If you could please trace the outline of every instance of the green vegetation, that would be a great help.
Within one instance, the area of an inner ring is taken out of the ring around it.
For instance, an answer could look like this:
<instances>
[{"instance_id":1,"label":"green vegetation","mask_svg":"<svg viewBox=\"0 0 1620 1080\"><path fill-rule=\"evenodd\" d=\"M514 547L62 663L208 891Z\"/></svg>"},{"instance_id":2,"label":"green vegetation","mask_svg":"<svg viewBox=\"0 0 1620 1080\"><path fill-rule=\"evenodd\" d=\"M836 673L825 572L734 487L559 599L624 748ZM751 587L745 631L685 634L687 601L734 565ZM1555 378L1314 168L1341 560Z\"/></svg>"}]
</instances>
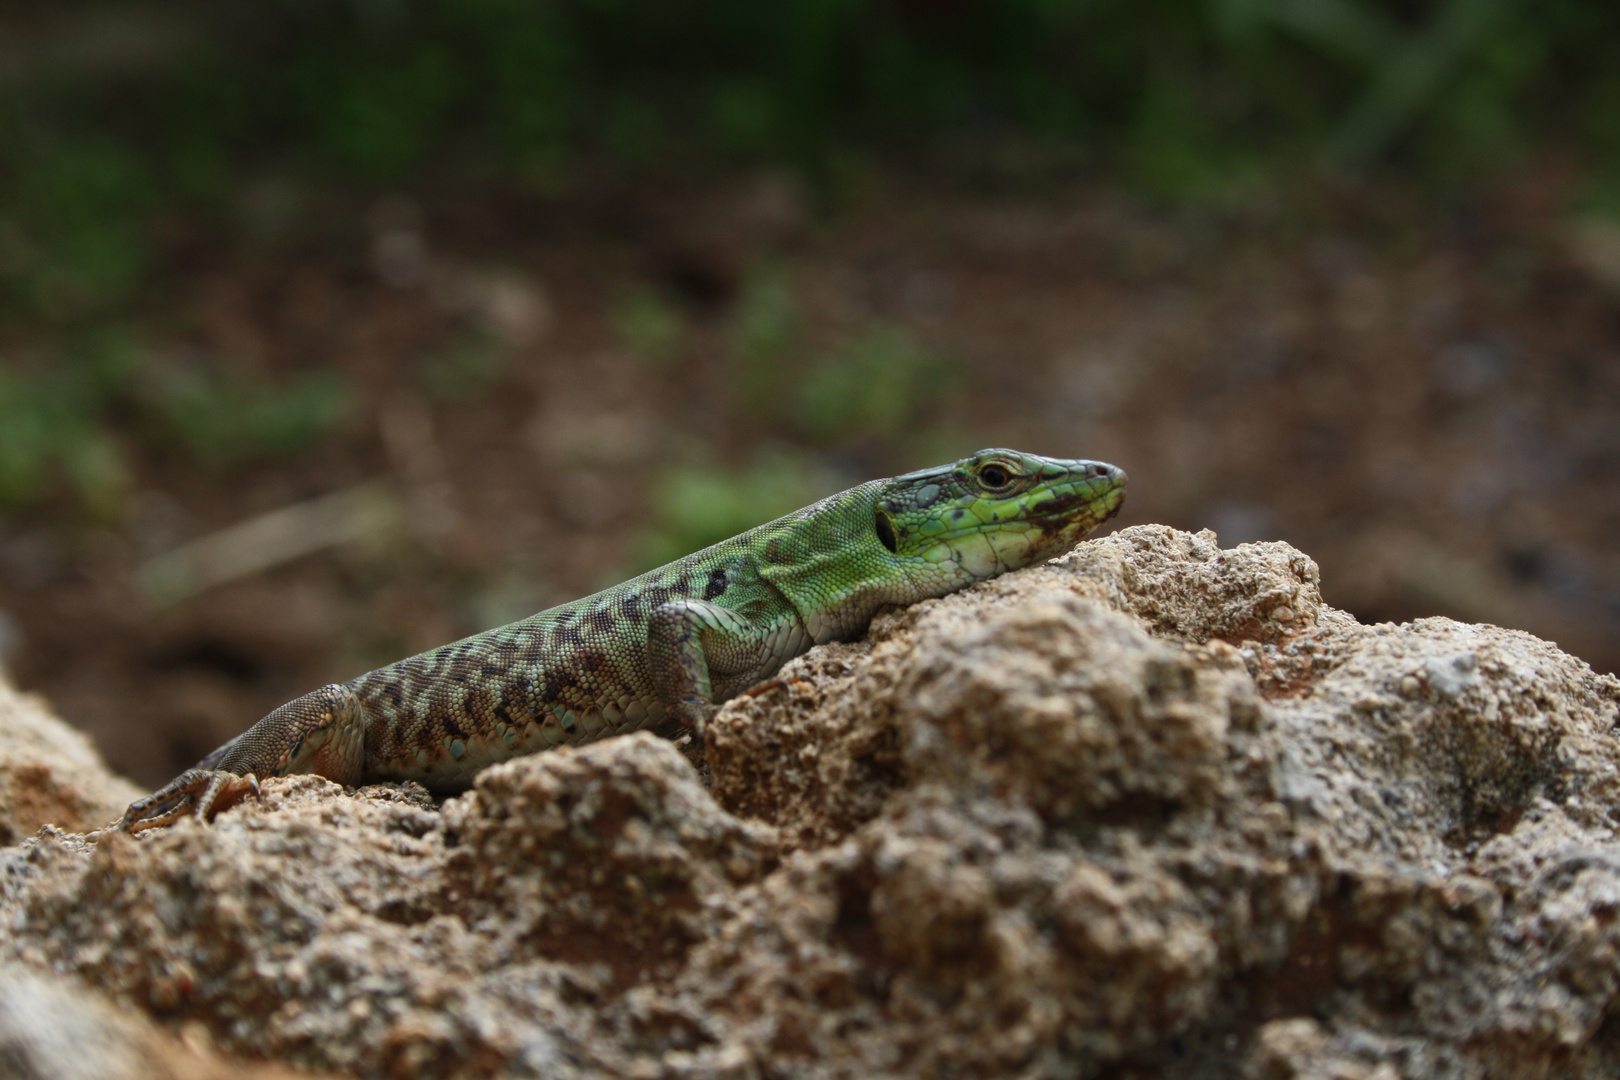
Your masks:
<instances>
[{"instance_id":1,"label":"green vegetation","mask_svg":"<svg viewBox=\"0 0 1620 1080\"><path fill-rule=\"evenodd\" d=\"M49 318L67 318L110 306L130 296L146 266L149 254L142 232L142 215L152 204L153 181L139 158L108 140L94 136L51 141L44 133L26 133L8 144L0 128L0 145L9 145L10 151L0 150L0 251L0 287L11 301Z\"/></svg>"},{"instance_id":2,"label":"green vegetation","mask_svg":"<svg viewBox=\"0 0 1620 1080\"><path fill-rule=\"evenodd\" d=\"M20 58L0 94L0 295L16 309L59 322L107 312L128 300L161 257L154 222L178 210L226 224L266 164L323 181L377 189L437 171L542 189L568 184L572 162L591 158L630 171L678 168L698 155L788 165L815 182L830 183L849 156L942 155L972 170L1007 138L1045 146L1141 189L1180 199L1218 193L1270 164L1319 161L1336 170L1392 169L1455 184L1528 143L1549 136L1587 147L1601 187L1620 184L1620 78L1611 59L1620 35L1620 6L1577 0L971 0L927 5L891 0L683 0L659 5L610 0L388 0L382 3L198 5L172 0L78 0L5 30Z\"/></svg>"},{"instance_id":3,"label":"green vegetation","mask_svg":"<svg viewBox=\"0 0 1620 1080\"><path fill-rule=\"evenodd\" d=\"M652 290L643 288L635 291L620 301L612 313L612 321L615 329L627 346L652 367L659 368L668 367L678 360L687 346L689 331L685 317L679 308Z\"/></svg>"},{"instance_id":4,"label":"green vegetation","mask_svg":"<svg viewBox=\"0 0 1620 1080\"><path fill-rule=\"evenodd\" d=\"M774 412L789 397L788 386L797 372L802 371L803 319L789 279L778 267L759 267L750 275L728 315L727 343L731 357L731 384L740 403L757 412Z\"/></svg>"},{"instance_id":5,"label":"green vegetation","mask_svg":"<svg viewBox=\"0 0 1620 1080\"><path fill-rule=\"evenodd\" d=\"M81 509L102 520L116 519L122 511L130 474L123 430L154 450L175 449L203 467L217 470L260 457L302 449L335 427L346 414L348 395L341 379L318 372L281 386L207 366L156 363L123 332L105 331L90 336L50 364L0 368L0 510L28 505L64 489ZM119 416L134 422L114 425Z\"/></svg>"},{"instance_id":6,"label":"green vegetation","mask_svg":"<svg viewBox=\"0 0 1620 1080\"><path fill-rule=\"evenodd\" d=\"M666 469L653 486L653 521L640 540L627 573L632 574L658 566L725 539L815 501L837 489L837 483L820 472L809 457L776 447L763 450L740 468L726 468L705 457L696 457ZM625 576L616 571L613 584Z\"/></svg>"},{"instance_id":7,"label":"green vegetation","mask_svg":"<svg viewBox=\"0 0 1620 1080\"><path fill-rule=\"evenodd\" d=\"M209 469L220 470L257 458L293 452L305 448L336 427L349 410L346 382L331 372L311 372L278 387L245 375L195 366L153 374L140 398L149 420L155 423L157 439L172 439L191 458Z\"/></svg>"},{"instance_id":8,"label":"green vegetation","mask_svg":"<svg viewBox=\"0 0 1620 1080\"><path fill-rule=\"evenodd\" d=\"M725 338L730 363L728 382L738 407L774 439L790 434L803 446L824 452L838 448L909 445L926 426L916 423L955 385L954 368L947 358L920 345L902 326L872 319L829 347L812 342L791 278L779 267L767 265L750 274L728 315ZM815 501L841 485L822 468L817 452L770 443L739 466L727 467L701 451L664 470L652 487L653 513L620 577L654 567ZM657 319L678 326L678 313L659 305ZM620 312L620 333L633 340L627 314Z\"/></svg>"},{"instance_id":9,"label":"green vegetation","mask_svg":"<svg viewBox=\"0 0 1620 1080\"><path fill-rule=\"evenodd\" d=\"M417 364L418 384L433 398L443 401L459 401L475 399L494 386L510 370L510 344L506 337L489 327L472 326L463 329L446 347L422 357Z\"/></svg>"},{"instance_id":10,"label":"green vegetation","mask_svg":"<svg viewBox=\"0 0 1620 1080\"><path fill-rule=\"evenodd\" d=\"M1012 137L1061 149L1140 188L1188 198L1241 181L1267 162L1319 160L1336 169L1394 168L1453 183L1523 144L1549 135L1587 146L1602 176L1620 176L1619 78L1611 59L1620 35L1620 7L1586 0L1139 0L975 0L927 5L887 0L688 0L658 5L609 0L390 0L386 3L209 5L79 1L7 33L30 62L7 76L0 111L0 287L12 303L49 319L74 319L126 301L155 259L152 218L179 204L220 215L266 161L360 187L396 184L431 164L518 185L565 185L571 161L604 158L630 171L674 167L698 154L786 164L825 182L849 154L946 154L973 169L973 151ZM121 49L78 47L82 39L118 39Z\"/></svg>"},{"instance_id":11,"label":"green vegetation","mask_svg":"<svg viewBox=\"0 0 1620 1080\"><path fill-rule=\"evenodd\" d=\"M117 514L128 482L121 454L101 420L126 388L137 364L132 347L123 336L106 332L83 344L46 376L30 378L11 370L0 369L0 508L28 503L45 496L51 488L65 486L94 516L109 517Z\"/></svg>"},{"instance_id":12,"label":"green vegetation","mask_svg":"<svg viewBox=\"0 0 1620 1080\"><path fill-rule=\"evenodd\" d=\"M903 326L872 319L830 348L819 348L806 337L806 321L787 275L769 266L752 274L731 311L728 339L731 356L731 384L740 404L773 426L786 426L808 441L824 447L873 440L892 440L939 401L954 382L951 361L917 343Z\"/></svg>"},{"instance_id":13,"label":"green vegetation","mask_svg":"<svg viewBox=\"0 0 1620 1080\"><path fill-rule=\"evenodd\" d=\"M1395 173L1444 191L1548 138L1583 149L1595 210L1620 208L1620 5L1580 0L969 0L942 4L894 0L675 0L387 0L334 4L268 0L246 5L200 5L177 0L70 0L0 17L16 61L0 78L0 320L25 338L91 341L48 358L0 357L0 508L27 504L60 485L96 514L115 514L128 481L131 441L170 447L215 467L308 444L344 415L343 386L318 377L279 386L209 367L163 370L131 343L95 329L129 324L164 267L200 235L210 244L275 244L309 204L300 193L337 190L356 203L441 182L508 192L561 192L609 171L654 183L706 159L792 170L820 195L836 195L852 161L923 160L981 176L1014 158L1060 163L1164 200L1219 200L1273 168ZM725 341L739 406L819 448L893 438L951 390L951 366L887 323L857 326L838 341L811 341L788 278L769 267L749 279L729 313ZM629 294L613 315L617 334L652 367L669 367L692 353L691 314L651 292ZM506 369L504 345L473 333L420 363L418 382L439 399L483 393ZM1038 153L998 157L997 148L1015 144Z\"/></svg>"},{"instance_id":14,"label":"green vegetation","mask_svg":"<svg viewBox=\"0 0 1620 1080\"><path fill-rule=\"evenodd\" d=\"M820 442L831 443L863 438L892 437L906 430L913 419L933 404L952 385L953 370L947 359L919 345L902 327L874 321L839 350L809 367L796 391L796 415L802 429Z\"/></svg>"}]
</instances>

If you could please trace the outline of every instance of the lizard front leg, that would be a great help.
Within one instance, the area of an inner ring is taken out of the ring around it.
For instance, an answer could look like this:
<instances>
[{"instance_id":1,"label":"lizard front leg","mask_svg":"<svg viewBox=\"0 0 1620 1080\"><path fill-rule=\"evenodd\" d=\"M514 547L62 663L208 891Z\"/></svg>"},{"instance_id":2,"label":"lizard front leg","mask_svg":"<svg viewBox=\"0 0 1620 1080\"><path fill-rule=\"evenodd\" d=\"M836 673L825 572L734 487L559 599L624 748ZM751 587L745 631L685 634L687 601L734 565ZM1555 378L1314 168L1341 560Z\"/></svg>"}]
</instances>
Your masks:
<instances>
[{"instance_id":1,"label":"lizard front leg","mask_svg":"<svg viewBox=\"0 0 1620 1080\"><path fill-rule=\"evenodd\" d=\"M365 777L365 719L359 700L348 687L334 683L300 697L278 708L150 796L132 803L119 825L121 831L134 832L171 823L189 813L206 820L249 795L258 795L257 778L311 772L345 784L359 784Z\"/></svg>"},{"instance_id":2,"label":"lizard front leg","mask_svg":"<svg viewBox=\"0 0 1620 1080\"><path fill-rule=\"evenodd\" d=\"M700 741L705 724L723 701L750 684L771 676L785 660L807 648L810 642L794 616L766 625L755 624L736 612L702 600L684 599L663 604L649 618L648 656L654 688L674 718L691 727Z\"/></svg>"}]
</instances>

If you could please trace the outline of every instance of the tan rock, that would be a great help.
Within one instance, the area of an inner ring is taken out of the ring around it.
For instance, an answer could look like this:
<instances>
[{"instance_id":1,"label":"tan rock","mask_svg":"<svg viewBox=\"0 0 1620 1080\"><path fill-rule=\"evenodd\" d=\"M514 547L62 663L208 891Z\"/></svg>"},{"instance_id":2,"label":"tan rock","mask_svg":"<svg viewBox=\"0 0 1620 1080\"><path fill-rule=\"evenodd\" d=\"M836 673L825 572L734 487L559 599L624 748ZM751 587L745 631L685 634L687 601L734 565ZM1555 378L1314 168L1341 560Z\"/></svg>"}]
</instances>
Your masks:
<instances>
[{"instance_id":1,"label":"tan rock","mask_svg":"<svg viewBox=\"0 0 1620 1080\"><path fill-rule=\"evenodd\" d=\"M347 791L314 777L280 780L215 822L98 841L50 829L0 853L0 949L36 970L55 969L234 1054L368 1076L901 1077L1596 1077L1620 1074L1620 848L1609 813L1620 801L1620 684L1527 634L1440 619L1367 627L1321 603L1314 563L1283 543L1219 549L1213 536L1140 526L1088 544L1056 562L878 618L866 641L816 650L720 712L707 737L711 789L675 747L645 734L518 760L487 771L470 794L440 807L408 784Z\"/></svg>"},{"instance_id":2,"label":"tan rock","mask_svg":"<svg viewBox=\"0 0 1620 1080\"><path fill-rule=\"evenodd\" d=\"M48 823L78 832L98 828L120 817L130 801L144 793L133 784L109 771L85 734L56 718L39 698L17 693L0 676L0 846L15 844Z\"/></svg>"},{"instance_id":3,"label":"tan rock","mask_svg":"<svg viewBox=\"0 0 1620 1080\"><path fill-rule=\"evenodd\" d=\"M297 1080L319 1080L311 1074L277 1066L227 1062L209 1051L204 1034L196 1030L179 1039L167 1033L142 1012L122 1008L77 983L33 970L13 961L0 961L0 1074L15 1080Z\"/></svg>"}]
</instances>

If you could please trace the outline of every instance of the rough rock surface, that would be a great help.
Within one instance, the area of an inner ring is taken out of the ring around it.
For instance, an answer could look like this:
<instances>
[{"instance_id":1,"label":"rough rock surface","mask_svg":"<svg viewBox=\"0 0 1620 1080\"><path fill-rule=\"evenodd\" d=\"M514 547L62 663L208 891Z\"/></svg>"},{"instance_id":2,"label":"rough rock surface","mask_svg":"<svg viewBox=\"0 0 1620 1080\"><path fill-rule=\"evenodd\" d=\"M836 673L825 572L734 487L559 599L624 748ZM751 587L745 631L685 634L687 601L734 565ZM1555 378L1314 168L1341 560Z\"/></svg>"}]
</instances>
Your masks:
<instances>
[{"instance_id":1,"label":"rough rock surface","mask_svg":"<svg viewBox=\"0 0 1620 1080\"><path fill-rule=\"evenodd\" d=\"M8 960L0 962L0 1075L10 1080L305 1080L319 1080L312 1074L270 1064L245 1064L223 1061L209 1050L206 1029L194 1025L179 1039L162 1031L149 1017L127 1010L84 987Z\"/></svg>"},{"instance_id":2,"label":"rough rock surface","mask_svg":"<svg viewBox=\"0 0 1620 1080\"><path fill-rule=\"evenodd\" d=\"M1065 559L879 618L864 642L818 649L721 712L708 736L709 789L677 748L644 734L520 760L486 771L472 793L439 807L411 785L347 791L315 777L281 779L210 826L86 838L52 828L0 852L0 951L44 977L82 983L233 1054L364 1076L891 1077L1525 1078L1620 1075L1620 738L1620 684L1528 634L1440 619L1366 627L1322 604L1314 562L1283 543L1219 550L1213 536L1140 526L1086 544Z\"/></svg>"},{"instance_id":3,"label":"rough rock surface","mask_svg":"<svg viewBox=\"0 0 1620 1080\"><path fill-rule=\"evenodd\" d=\"M38 698L13 691L0 674L0 847L17 843L49 822L74 831L98 828L121 816L130 799L140 797L140 789L107 770L86 735L55 718Z\"/></svg>"}]
</instances>

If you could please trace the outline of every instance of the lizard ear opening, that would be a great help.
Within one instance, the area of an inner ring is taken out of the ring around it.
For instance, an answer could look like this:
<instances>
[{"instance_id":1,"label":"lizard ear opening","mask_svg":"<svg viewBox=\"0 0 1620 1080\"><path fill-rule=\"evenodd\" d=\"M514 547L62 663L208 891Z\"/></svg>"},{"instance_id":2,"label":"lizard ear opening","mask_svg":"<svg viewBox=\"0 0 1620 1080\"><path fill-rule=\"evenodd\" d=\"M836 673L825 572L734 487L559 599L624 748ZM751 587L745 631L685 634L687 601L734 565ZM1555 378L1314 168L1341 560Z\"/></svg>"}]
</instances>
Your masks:
<instances>
[{"instance_id":1,"label":"lizard ear opening","mask_svg":"<svg viewBox=\"0 0 1620 1080\"><path fill-rule=\"evenodd\" d=\"M897 538L891 521L887 514L880 510L875 514L874 529L880 541L892 554L897 552Z\"/></svg>"}]
</instances>

